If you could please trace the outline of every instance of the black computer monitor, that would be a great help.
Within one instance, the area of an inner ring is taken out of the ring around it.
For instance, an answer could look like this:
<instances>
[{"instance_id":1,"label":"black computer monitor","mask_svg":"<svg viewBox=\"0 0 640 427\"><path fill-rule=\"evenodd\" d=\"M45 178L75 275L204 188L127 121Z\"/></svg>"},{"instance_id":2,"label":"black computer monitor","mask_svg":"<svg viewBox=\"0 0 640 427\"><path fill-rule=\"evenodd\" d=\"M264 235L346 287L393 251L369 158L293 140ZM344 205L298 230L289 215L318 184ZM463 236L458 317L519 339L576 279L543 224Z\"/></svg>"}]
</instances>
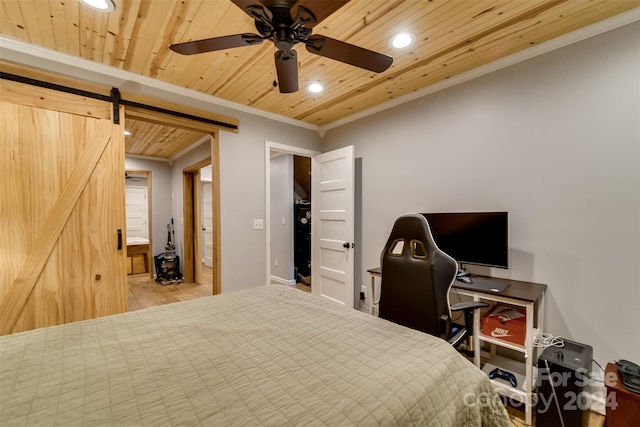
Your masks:
<instances>
[{"instance_id":1,"label":"black computer monitor","mask_svg":"<svg viewBox=\"0 0 640 427\"><path fill-rule=\"evenodd\" d=\"M452 257L460 264L470 264L508 269L509 265L508 248L508 212L456 212L454 213L423 213L429 224L434 239L439 248Z\"/></svg>"}]
</instances>

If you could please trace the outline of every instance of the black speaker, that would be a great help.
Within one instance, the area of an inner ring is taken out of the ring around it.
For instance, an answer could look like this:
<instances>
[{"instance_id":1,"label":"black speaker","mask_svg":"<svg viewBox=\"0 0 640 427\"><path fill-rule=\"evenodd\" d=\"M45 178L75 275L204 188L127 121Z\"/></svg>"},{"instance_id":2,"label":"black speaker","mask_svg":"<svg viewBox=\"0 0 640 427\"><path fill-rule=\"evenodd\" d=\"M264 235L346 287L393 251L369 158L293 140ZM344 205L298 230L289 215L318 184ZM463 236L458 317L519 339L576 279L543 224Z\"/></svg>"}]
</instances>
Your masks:
<instances>
[{"instance_id":1,"label":"black speaker","mask_svg":"<svg viewBox=\"0 0 640 427\"><path fill-rule=\"evenodd\" d=\"M536 408L536 425L548 427L582 427L584 413L588 410L590 401L586 387L589 382L589 374L591 370L593 351L591 346L564 339L564 347L548 347L543 351L538 360L538 375L537 379L538 397Z\"/></svg>"}]
</instances>

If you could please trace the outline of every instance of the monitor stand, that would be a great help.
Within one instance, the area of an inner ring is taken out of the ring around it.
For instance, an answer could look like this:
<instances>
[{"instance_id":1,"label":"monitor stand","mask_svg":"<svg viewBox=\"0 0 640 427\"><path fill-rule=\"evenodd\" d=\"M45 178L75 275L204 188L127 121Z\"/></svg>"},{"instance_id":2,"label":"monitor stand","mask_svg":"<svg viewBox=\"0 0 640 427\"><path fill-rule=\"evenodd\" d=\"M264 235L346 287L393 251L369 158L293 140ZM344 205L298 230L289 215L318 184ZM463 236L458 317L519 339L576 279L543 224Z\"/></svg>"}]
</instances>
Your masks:
<instances>
[{"instance_id":1,"label":"monitor stand","mask_svg":"<svg viewBox=\"0 0 640 427\"><path fill-rule=\"evenodd\" d=\"M456 279L455 287L477 291L481 291L495 293L500 293L510 286L508 283L486 279L481 277L473 277L465 268L461 264Z\"/></svg>"},{"instance_id":2,"label":"monitor stand","mask_svg":"<svg viewBox=\"0 0 640 427\"><path fill-rule=\"evenodd\" d=\"M467 284L472 284L473 280L471 274L465 269L464 265L461 264L459 267L458 272L456 276L456 280Z\"/></svg>"}]
</instances>

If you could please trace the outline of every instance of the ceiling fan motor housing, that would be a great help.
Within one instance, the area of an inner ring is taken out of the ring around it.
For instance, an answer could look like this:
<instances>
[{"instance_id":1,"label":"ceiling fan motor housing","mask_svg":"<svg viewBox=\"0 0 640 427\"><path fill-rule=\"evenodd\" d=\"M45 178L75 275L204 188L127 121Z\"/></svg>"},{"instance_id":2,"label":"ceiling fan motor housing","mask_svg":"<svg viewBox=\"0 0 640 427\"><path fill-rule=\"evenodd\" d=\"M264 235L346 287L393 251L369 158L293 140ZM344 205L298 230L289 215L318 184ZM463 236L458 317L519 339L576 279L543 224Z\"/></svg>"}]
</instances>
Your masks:
<instances>
[{"instance_id":1,"label":"ceiling fan motor housing","mask_svg":"<svg viewBox=\"0 0 640 427\"><path fill-rule=\"evenodd\" d=\"M280 27L273 30L273 37L274 43L277 48L282 51L287 51L291 50L296 42L295 35L291 29L287 27L284 28Z\"/></svg>"}]
</instances>

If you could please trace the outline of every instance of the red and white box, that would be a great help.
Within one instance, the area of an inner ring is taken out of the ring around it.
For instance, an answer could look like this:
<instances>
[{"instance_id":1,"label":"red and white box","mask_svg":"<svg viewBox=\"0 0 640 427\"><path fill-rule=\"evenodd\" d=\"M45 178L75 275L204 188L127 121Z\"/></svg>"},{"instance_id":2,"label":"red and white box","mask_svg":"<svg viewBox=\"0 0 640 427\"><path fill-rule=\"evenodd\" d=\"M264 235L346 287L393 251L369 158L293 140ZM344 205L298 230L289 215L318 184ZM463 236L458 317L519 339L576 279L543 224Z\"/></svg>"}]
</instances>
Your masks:
<instances>
[{"instance_id":1,"label":"red and white box","mask_svg":"<svg viewBox=\"0 0 640 427\"><path fill-rule=\"evenodd\" d=\"M524 346L526 331L526 312L525 308L508 306L497 304L484 314L482 320L482 332L484 335Z\"/></svg>"}]
</instances>

